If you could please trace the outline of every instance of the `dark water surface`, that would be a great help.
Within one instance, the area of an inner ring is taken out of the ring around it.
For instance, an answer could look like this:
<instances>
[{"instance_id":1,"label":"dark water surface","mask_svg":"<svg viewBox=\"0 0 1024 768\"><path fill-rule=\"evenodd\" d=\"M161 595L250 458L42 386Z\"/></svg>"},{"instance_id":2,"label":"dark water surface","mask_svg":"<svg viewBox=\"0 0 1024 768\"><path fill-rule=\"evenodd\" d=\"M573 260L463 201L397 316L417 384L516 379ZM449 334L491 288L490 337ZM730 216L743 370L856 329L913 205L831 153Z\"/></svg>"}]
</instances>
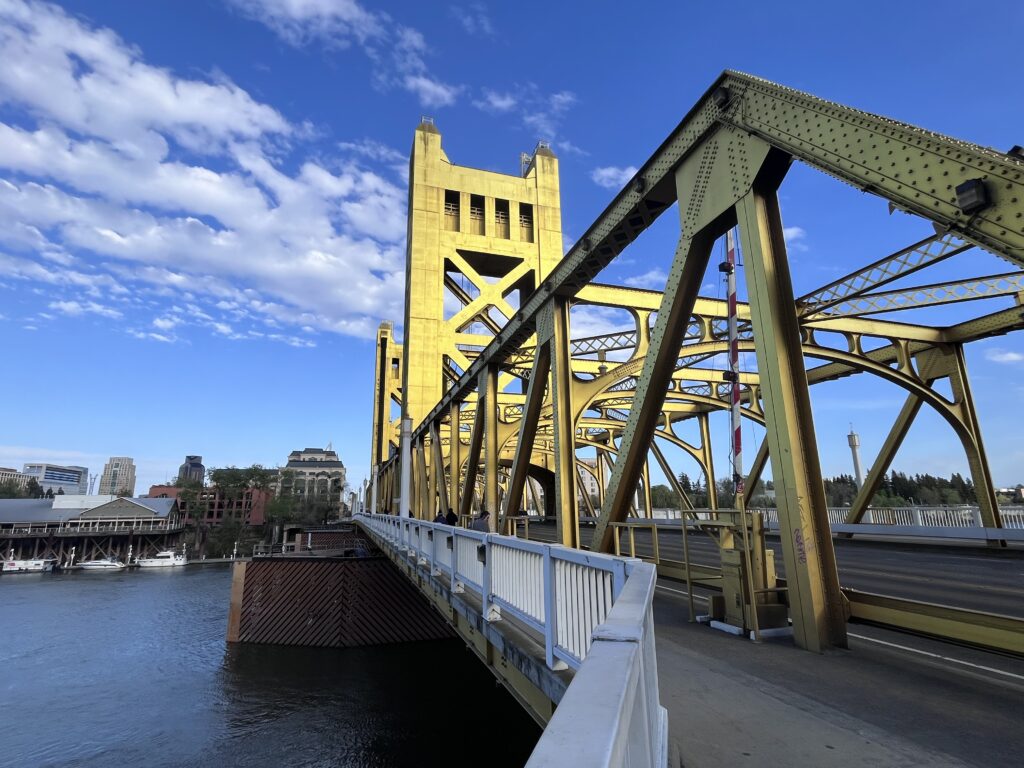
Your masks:
<instances>
[{"instance_id":1,"label":"dark water surface","mask_svg":"<svg viewBox=\"0 0 1024 768\"><path fill-rule=\"evenodd\" d=\"M48 766L218 766L522 766L539 736L539 729L459 640L342 650L228 645L224 642L230 585L229 567L209 566L139 572L6 575L0 578L0 764L24 768Z\"/></svg>"}]
</instances>

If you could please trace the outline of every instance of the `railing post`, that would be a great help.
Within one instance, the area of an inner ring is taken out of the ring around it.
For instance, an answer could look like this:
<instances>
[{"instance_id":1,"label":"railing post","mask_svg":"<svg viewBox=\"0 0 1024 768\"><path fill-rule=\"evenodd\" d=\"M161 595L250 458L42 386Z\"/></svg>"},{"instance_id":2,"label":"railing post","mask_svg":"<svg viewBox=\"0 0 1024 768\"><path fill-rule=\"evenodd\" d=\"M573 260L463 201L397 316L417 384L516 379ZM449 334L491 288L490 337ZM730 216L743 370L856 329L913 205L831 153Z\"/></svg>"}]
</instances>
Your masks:
<instances>
[{"instance_id":1,"label":"railing post","mask_svg":"<svg viewBox=\"0 0 1024 768\"><path fill-rule=\"evenodd\" d=\"M555 668L555 660L554 651L557 635L557 625L555 601L555 589L556 585L555 572L555 562L551 554L551 545L545 545L543 549L543 579L545 620L544 627L545 651L546 664L550 670Z\"/></svg>"},{"instance_id":2,"label":"railing post","mask_svg":"<svg viewBox=\"0 0 1024 768\"><path fill-rule=\"evenodd\" d=\"M489 622L495 621L501 618L499 608L492 603L492 596L491 583L493 567L492 552L492 538L493 534L486 534L484 540L484 554L482 584L482 606L484 619Z\"/></svg>"},{"instance_id":3,"label":"railing post","mask_svg":"<svg viewBox=\"0 0 1024 768\"><path fill-rule=\"evenodd\" d=\"M458 529L454 529L452 536L452 574L451 581L453 593L460 594L464 592L464 586L459 577L458 565L459 559L459 538Z\"/></svg>"}]
</instances>

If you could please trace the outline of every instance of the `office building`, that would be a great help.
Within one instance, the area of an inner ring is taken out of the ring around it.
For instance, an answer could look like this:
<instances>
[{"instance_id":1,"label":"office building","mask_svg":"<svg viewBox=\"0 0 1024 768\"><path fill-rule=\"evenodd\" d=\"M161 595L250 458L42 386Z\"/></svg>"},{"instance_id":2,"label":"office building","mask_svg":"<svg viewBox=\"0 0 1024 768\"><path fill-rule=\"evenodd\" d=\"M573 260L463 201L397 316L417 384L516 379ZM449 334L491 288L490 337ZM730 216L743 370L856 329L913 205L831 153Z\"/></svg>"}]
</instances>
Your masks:
<instances>
[{"instance_id":1,"label":"office building","mask_svg":"<svg viewBox=\"0 0 1024 768\"><path fill-rule=\"evenodd\" d=\"M87 467L79 466L65 466L46 463L28 463L23 465L23 474L36 479L43 491L51 491L55 494L61 491L65 494L73 494L84 495L88 493L89 472Z\"/></svg>"},{"instance_id":2,"label":"office building","mask_svg":"<svg viewBox=\"0 0 1024 768\"><path fill-rule=\"evenodd\" d=\"M178 484L189 482L205 483L206 475L205 467L202 462L202 456L198 455L187 455L184 462L179 468L177 479Z\"/></svg>"},{"instance_id":3,"label":"office building","mask_svg":"<svg viewBox=\"0 0 1024 768\"><path fill-rule=\"evenodd\" d=\"M111 457L106 464L100 479L99 495L111 495L134 496L136 477L136 469L132 457Z\"/></svg>"}]
</instances>

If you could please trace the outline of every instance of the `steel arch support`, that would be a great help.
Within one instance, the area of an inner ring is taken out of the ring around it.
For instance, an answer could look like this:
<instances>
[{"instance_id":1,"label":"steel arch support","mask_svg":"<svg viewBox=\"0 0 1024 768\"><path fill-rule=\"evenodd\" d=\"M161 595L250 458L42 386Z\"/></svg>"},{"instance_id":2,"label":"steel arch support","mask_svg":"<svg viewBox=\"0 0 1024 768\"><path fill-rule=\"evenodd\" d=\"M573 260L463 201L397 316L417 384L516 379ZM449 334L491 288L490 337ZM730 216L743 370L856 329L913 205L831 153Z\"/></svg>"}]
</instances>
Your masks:
<instances>
[{"instance_id":1,"label":"steel arch support","mask_svg":"<svg viewBox=\"0 0 1024 768\"><path fill-rule=\"evenodd\" d=\"M453 401L450 406L449 419L449 497L448 504L449 508L458 514L460 506L461 461L461 439L460 428L461 408L459 402Z\"/></svg>"},{"instance_id":2,"label":"steel arch support","mask_svg":"<svg viewBox=\"0 0 1024 768\"><path fill-rule=\"evenodd\" d=\"M488 524L491 532L495 532L499 508L499 486L498 473L500 444L499 439L499 418L498 385L499 369L497 365L489 365L481 375L479 391L483 396L477 407L484 413L484 494L483 508L488 512Z\"/></svg>"},{"instance_id":3,"label":"steel arch support","mask_svg":"<svg viewBox=\"0 0 1024 768\"><path fill-rule=\"evenodd\" d=\"M775 190L776 179L770 189L754 189L740 200L737 209L766 423L769 452L775 484L790 607L796 644L819 653L830 647L847 647L846 610L839 584L814 431L806 372L804 366L800 333Z\"/></svg>"},{"instance_id":4,"label":"steel arch support","mask_svg":"<svg viewBox=\"0 0 1024 768\"><path fill-rule=\"evenodd\" d=\"M612 552L613 530L610 523L623 521L628 513L630 499L637 484L644 461L661 413L661 408L679 355L679 351L715 239L714 229L706 225L689 237L681 237L651 337L651 350L645 357L629 417L624 430L617 459L614 464L605 499L593 538L592 549L602 552Z\"/></svg>"},{"instance_id":5,"label":"steel arch support","mask_svg":"<svg viewBox=\"0 0 1024 768\"><path fill-rule=\"evenodd\" d=\"M527 482L528 471L545 394L550 367L550 347L546 344L539 344L527 388L526 400L520 424L509 484L499 523L499 530L504 530L504 521L512 505L518 505L523 497Z\"/></svg>"}]
</instances>

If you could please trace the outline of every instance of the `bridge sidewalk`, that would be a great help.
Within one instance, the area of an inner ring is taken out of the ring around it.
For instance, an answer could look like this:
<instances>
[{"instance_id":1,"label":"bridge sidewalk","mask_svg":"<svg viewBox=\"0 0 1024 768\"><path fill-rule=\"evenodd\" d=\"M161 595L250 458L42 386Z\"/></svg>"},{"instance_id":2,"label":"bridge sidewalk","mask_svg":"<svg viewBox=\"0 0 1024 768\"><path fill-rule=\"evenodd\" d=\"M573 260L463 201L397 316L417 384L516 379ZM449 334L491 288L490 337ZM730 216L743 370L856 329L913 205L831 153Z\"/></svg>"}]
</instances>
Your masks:
<instances>
[{"instance_id":1,"label":"bridge sidewalk","mask_svg":"<svg viewBox=\"0 0 1024 768\"><path fill-rule=\"evenodd\" d=\"M1014 721L1024 686L947 668L924 657L916 658L864 642L852 641L852 650L819 655L797 650L789 640L768 641L759 645L688 622L685 601L660 587L655 602L656 635L662 704L669 710L670 738L677 761L688 768L717 768L721 766L812 766L820 768L994 765L1013 765L1024 746Z\"/></svg>"}]
</instances>

